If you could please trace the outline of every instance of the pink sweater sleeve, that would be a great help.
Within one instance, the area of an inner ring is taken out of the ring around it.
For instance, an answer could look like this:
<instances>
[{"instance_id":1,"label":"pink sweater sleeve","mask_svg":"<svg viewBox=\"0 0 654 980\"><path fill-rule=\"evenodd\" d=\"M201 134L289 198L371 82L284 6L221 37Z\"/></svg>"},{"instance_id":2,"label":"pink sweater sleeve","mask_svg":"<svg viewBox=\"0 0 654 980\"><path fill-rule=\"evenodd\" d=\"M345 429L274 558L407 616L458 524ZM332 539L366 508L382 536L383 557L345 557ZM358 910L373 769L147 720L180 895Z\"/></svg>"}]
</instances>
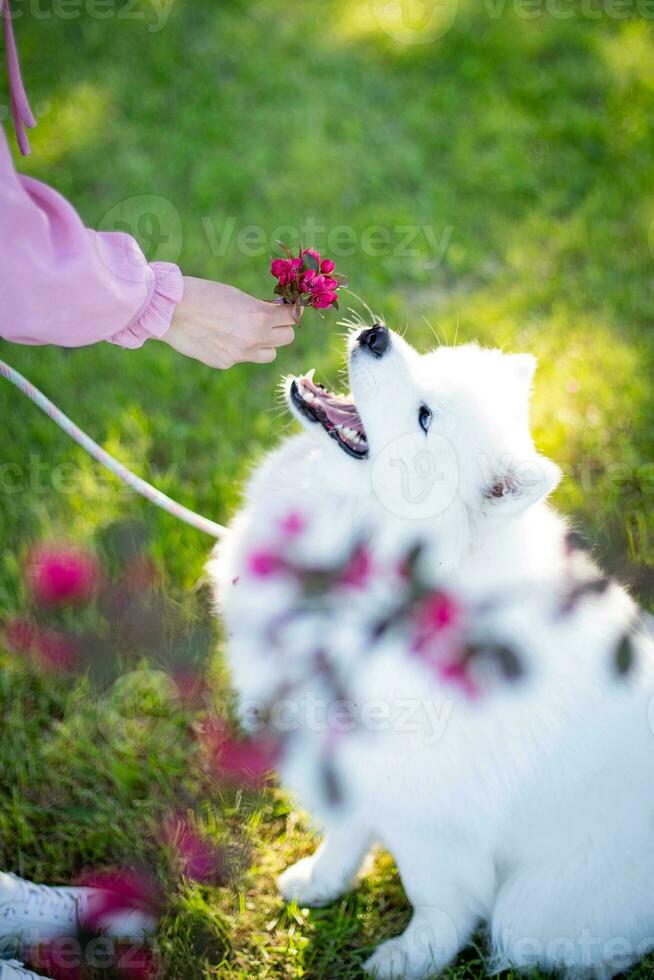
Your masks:
<instances>
[{"instance_id":1,"label":"pink sweater sleeve","mask_svg":"<svg viewBox=\"0 0 654 980\"><path fill-rule=\"evenodd\" d=\"M0 337L21 344L54 344L66 347L78 347L105 340L127 348L138 348L150 337L160 338L168 331L175 308L183 296L183 277L177 265L157 261L149 265L135 240L122 232L94 232L86 228L72 206L52 189L34 179L16 174L3 130L0 126Z\"/></svg>"}]
</instances>

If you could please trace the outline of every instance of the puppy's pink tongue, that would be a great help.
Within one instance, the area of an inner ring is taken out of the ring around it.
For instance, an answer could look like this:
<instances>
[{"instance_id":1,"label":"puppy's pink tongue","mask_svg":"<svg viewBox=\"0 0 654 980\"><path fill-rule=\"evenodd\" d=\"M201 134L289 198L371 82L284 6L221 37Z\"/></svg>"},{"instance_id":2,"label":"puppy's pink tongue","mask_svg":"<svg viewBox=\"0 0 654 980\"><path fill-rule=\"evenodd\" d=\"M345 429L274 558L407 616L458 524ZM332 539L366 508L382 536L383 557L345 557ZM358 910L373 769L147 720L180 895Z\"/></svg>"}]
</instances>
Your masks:
<instances>
[{"instance_id":1,"label":"puppy's pink tongue","mask_svg":"<svg viewBox=\"0 0 654 980\"><path fill-rule=\"evenodd\" d=\"M322 405L327 416L334 425L342 425L351 428L359 433L363 433L363 427L360 419L355 409L334 400L328 399Z\"/></svg>"},{"instance_id":2,"label":"puppy's pink tongue","mask_svg":"<svg viewBox=\"0 0 654 980\"><path fill-rule=\"evenodd\" d=\"M302 378L302 384L304 388L312 393L319 401L322 409L332 424L346 426L361 434L365 431L354 404L343 399L343 397L333 395L325 387L313 382L313 369Z\"/></svg>"}]
</instances>

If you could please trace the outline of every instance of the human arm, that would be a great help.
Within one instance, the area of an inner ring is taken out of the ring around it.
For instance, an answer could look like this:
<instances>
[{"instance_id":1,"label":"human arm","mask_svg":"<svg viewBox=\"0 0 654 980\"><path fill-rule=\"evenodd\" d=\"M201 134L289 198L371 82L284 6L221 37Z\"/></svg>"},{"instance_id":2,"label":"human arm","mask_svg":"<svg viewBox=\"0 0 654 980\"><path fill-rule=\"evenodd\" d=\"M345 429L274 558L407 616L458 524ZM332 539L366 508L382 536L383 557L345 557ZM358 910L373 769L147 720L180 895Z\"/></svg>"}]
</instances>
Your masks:
<instances>
[{"instance_id":1,"label":"human arm","mask_svg":"<svg viewBox=\"0 0 654 980\"><path fill-rule=\"evenodd\" d=\"M0 337L18 343L79 347L105 340L129 348L139 348L149 337L163 340L180 353L221 369L241 361L267 362L273 360L275 347L292 342L296 311L292 308L260 301L228 285L183 276L176 265L160 262L148 263L135 240L123 232L95 232L87 229L71 205L50 187L15 172L4 135L0 129Z\"/></svg>"}]
</instances>

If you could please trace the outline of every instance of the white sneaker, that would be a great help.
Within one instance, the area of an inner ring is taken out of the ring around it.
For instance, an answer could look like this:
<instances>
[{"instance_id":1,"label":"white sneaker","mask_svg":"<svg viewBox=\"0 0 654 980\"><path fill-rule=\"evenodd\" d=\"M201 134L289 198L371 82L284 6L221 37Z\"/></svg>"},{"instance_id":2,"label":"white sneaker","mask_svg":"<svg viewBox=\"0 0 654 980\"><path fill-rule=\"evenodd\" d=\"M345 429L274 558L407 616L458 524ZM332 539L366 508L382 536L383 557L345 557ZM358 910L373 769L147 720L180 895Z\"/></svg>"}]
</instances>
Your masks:
<instances>
[{"instance_id":1,"label":"white sneaker","mask_svg":"<svg viewBox=\"0 0 654 980\"><path fill-rule=\"evenodd\" d=\"M48 980L28 970L19 962L13 960L11 961L0 961L0 980Z\"/></svg>"},{"instance_id":2,"label":"white sneaker","mask_svg":"<svg viewBox=\"0 0 654 980\"><path fill-rule=\"evenodd\" d=\"M36 948L41 944L65 936L75 936L86 919L91 917L95 902L103 899L102 892L92 888L52 887L31 883L8 873L0 872L0 955L20 955L21 949ZM142 939L144 934L152 932L155 926L154 920L139 910L129 910L112 914L99 922L99 927L109 936L116 939ZM0 980L4 979L0 972Z\"/></svg>"}]
</instances>

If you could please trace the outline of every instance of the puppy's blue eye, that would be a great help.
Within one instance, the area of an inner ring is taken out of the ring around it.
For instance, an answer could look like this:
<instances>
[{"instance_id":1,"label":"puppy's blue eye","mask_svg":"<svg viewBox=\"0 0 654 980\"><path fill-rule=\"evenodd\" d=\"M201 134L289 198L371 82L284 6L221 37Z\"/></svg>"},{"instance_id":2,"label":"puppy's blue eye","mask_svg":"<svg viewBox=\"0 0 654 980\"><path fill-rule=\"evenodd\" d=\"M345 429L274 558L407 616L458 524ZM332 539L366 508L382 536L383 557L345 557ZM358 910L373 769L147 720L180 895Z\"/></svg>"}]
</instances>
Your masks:
<instances>
[{"instance_id":1,"label":"puppy's blue eye","mask_svg":"<svg viewBox=\"0 0 654 980\"><path fill-rule=\"evenodd\" d=\"M419 410L419 425L426 434L428 432L432 421L432 412L426 405L422 405Z\"/></svg>"}]
</instances>

